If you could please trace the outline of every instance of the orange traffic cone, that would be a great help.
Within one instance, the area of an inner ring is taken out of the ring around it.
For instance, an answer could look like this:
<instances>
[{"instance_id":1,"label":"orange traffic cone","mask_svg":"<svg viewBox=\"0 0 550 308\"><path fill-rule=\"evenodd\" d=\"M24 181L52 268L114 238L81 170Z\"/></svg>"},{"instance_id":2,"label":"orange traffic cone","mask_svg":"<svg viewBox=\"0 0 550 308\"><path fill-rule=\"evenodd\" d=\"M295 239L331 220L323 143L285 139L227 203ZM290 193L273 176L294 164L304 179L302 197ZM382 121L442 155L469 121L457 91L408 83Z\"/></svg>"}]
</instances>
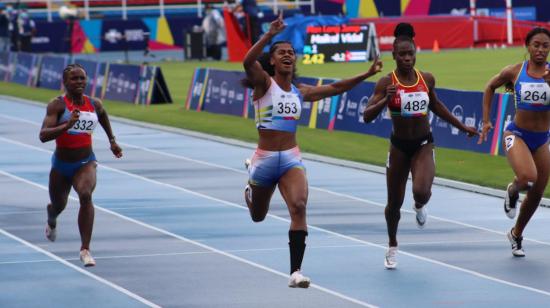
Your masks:
<instances>
[{"instance_id":1,"label":"orange traffic cone","mask_svg":"<svg viewBox=\"0 0 550 308\"><path fill-rule=\"evenodd\" d=\"M432 52L437 53L440 51L438 40L434 40L433 45Z\"/></svg>"}]
</instances>

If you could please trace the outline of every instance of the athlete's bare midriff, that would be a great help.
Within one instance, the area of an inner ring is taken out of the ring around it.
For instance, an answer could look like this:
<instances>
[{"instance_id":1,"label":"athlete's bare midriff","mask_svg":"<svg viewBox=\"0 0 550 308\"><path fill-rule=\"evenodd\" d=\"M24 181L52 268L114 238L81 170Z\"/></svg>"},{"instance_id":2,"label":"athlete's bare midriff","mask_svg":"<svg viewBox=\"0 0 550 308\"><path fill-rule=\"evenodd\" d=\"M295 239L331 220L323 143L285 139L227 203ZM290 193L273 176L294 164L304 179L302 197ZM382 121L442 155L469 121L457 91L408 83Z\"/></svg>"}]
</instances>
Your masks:
<instances>
[{"instance_id":1,"label":"athlete's bare midriff","mask_svg":"<svg viewBox=\"0 0 550 308\"><path fill-rule=\"evenodd\" d=\"M258 130L259 134L258 148L269 151L284 151L293 148L297 146L296 138L296 134L292 132L279 131L273 130Z\"/></svg>"}]
</instances>

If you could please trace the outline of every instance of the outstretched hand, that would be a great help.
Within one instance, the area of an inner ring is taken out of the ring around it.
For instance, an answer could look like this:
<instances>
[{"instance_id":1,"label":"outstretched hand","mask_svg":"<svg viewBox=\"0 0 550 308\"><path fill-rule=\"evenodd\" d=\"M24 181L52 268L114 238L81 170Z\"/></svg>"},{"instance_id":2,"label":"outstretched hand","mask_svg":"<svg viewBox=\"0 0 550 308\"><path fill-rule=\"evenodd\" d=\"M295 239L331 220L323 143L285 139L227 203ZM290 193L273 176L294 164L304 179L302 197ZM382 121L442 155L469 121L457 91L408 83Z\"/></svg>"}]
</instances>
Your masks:
<instances>
[{"instance_id":1,"label":"outstretched hand","mask_svg":"<svg viewBox=\"0 0 550 308\"><path fill-rule=\"evenodd\" d=\"M466 133L468 137L479 136L480 134L477 129L476 127L468 126L466 126L465 129L465 133Z\"/></svg>"},{"instance_id":2,"label":"outstretched hand","mask_svg":"<svg viewBox=\"0 0 550 308\"><path fill-rule=\"evenodd\" d=\"M283 12L281 9L277 18L270 24L269 32L271 35L275 35L281 32L286 28L286 24L284 23L283 16Z\"/></svg>"},{"instance_id":3,"label":"outstretched hand","mask_svg":"<svg viewBox=\"0 0 550 308\"><path fill-rule=\"evenodd\" d=\"M493 127L491 122L484 122L482 128L481 132L479 134L479 139L477 143L480 144L487 141L488 134L489 132Z\"/></svg>"},{"instance_id":4,"label":"outstretched hand","mask_svg":"<svg viewBox=\"0 0 550 308\"><path fill-rule=\"evenodd\" d=\"M383 65L382 61L376 56L373 61L367 73L368 73L369 77L374 75L382 71Z\"/></svg>"}]
</instances>

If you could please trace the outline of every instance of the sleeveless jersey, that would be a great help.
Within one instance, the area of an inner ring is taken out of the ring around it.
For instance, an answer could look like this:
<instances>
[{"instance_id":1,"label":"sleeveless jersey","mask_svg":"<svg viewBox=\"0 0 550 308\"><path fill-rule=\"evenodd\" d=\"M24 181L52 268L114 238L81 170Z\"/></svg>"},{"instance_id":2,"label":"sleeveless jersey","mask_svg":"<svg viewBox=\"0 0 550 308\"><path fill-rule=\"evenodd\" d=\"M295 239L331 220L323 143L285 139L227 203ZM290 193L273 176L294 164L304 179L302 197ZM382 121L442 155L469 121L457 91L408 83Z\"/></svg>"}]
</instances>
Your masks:
<instances>
[{"instance_id":1,"label":"sleeveless jersey","mask_svg":"<svg viewBox=\"0 0 550 308\"><path fill-rule=\"evenodd\" d=\"M88 96L84 95L84 106L75 106L65 94L64 96L60 97L65 102L65 111L58 120L58 124L64 123L69 121L71 114L74 109L80 110L80 114L79 118L71 128L63 133L58 137L56 139L56 146L62 148L77 148L90 146L92 143L92 134L98 123L98 117L95 110L95 107L91 100Z\"/></svg>"},{"instance_id":2,"label":"sleeveless jersey","mask_svg":"<svg viewBox=\"0 0 550 308\"><path fill-rule=\"evenodd\" d=\"M524 61L523 64L514 84L514 97L516 108L519 109L535 111L546 111L550 110L550 87L543 78L535 78L529 75L527 71L528 67L528 61Z\"/></svg>"},{"instance_id":3,"label":"sleeveless jersey","mask_svg":"<svg viewBox=\"0 0 550 308\"><path fill-rule=\"evenodd\" d=\"M428 91L428 87L419 71L415 69L417 77L417 82L413 85L407 86L400 83L395 72L392 72L392 84L396 85L397 91L392 100L388 104L388 108L390 109L392 116L413 117L417 117L426 116L428 112L429 100Z\"/></svg>"},{"instance_id":4,"label":"sleeveless jersey","mask_svg":"<svg viewBox=\"0 0 550 308\"><path fill-rule=\"evenodd\" d=\"M265 129L289 132L296 132L297 125L300 118L303 98L299 90L293 85L291 85L291 91L287 92L280 88L273 78L271 78L271 85L264 96L254 102L256 127L259 129Z\"/></svg>"}]
</instances>

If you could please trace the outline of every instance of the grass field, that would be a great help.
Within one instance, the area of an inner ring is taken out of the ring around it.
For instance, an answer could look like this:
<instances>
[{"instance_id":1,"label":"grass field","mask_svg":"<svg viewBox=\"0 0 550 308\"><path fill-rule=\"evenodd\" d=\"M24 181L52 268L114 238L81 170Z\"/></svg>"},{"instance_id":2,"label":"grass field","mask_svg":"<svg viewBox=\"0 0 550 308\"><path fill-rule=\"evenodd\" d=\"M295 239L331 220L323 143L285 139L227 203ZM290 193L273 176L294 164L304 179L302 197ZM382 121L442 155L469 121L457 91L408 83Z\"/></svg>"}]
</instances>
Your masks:
<instances>
[{"instance_id":1,"label":"grass field","mask_svg":"<svg viewBox=\"0 0 550 308\"><path fill-rule=\"evenodd\" d=\"M175 104L149 106L136 106L125 103L105 101L109 114L133 119L203 132L253 142L258 140L253 121L237 117L189 111L183 108L189 84L195 67L207 67L234 70L242 70L241 63L210 62L168 62L160 64ZM434 74L438 87L482 91L487 80L506 65L522 61L525 56L525 50L520 48L489 50L466 50L446 51L436 54L429 52L417 54L417 68ZM388 140L371 136L345 132L331 132L300 127L298 137L302 151L378 165L384 165L388 146ZM437 164L437 176L503 189L513 176L505 158L463 151L436 148ZM316 66L298 65L298 73L302 76L311 76L335 78L344 78L358 74L368 69L369 64L356 64L327 64ZM19 85L0 83L0 93L46 102L59 92L41 89L30 89ZM390 54L383 54L384 72L374 77L373 82L395 67ZM545 196L550 196L550 192L547 188Z\"/></svg>"}]
</instances>

